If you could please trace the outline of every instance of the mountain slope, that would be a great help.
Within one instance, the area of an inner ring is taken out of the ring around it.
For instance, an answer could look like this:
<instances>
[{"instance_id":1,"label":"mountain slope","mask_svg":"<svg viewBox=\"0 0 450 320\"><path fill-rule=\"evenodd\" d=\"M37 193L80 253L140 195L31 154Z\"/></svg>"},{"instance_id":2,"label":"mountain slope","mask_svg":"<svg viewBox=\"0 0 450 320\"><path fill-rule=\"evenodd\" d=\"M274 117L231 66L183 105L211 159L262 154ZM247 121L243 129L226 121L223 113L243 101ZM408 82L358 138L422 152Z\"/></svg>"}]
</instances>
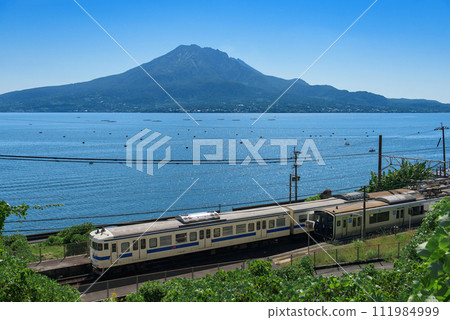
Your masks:
<instances>
[{"instance_id":1,"label":"mountain slope","mask_svg":"<svg viewBox=\"0 0 450 320\"><path fill-rule=\"evenodd\" d=\"M196 45L182 46L141 66L150 74L176 99L189 111L218 112L261 112L279 96L293 81L265 75L238 59L230 58L226 53L209 48L202 48ZM75 112L79 111L102 112L176 112L181 110L173 102L138 66L123 73L76 84L38 88L12 92L0 95L0 111ZM345 90L339 90L331 86L312 86L300 79L283 98L270 111L272 112L450 112L450 105L426 100L390 99L367 92L349 92Z\"/></svg>"}]
</instances>

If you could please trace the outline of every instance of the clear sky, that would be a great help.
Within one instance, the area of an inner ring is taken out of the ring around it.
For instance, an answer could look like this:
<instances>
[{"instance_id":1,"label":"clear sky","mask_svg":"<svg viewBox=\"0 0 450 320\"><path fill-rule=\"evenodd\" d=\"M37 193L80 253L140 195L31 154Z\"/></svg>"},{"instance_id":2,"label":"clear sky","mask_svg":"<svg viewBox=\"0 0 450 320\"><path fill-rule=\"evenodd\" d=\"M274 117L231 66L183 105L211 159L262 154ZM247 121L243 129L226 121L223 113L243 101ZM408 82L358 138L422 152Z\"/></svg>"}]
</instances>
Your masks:
<instances>
[{"instance_id":1,"label":"clear sky","mask_svg":"<svg viewBox=\"0 0 450 320\"><path fill-rule=\"evenodd\" d=\"M339 0L213 1L95 0L78 0L139 62L144 63L168 52L181 44L196 44L219 49L234 57L239 58L263 73L284 78L297 78L374 0ZM351 91L365 90L390 97L425 98L450 103L450 0L381 0L302 78L310 84L328 84ZM72 0L0 0L0 93L35 87L80 82L125 71L136 66L86 15Z\"/></svg>"}]
</instances>

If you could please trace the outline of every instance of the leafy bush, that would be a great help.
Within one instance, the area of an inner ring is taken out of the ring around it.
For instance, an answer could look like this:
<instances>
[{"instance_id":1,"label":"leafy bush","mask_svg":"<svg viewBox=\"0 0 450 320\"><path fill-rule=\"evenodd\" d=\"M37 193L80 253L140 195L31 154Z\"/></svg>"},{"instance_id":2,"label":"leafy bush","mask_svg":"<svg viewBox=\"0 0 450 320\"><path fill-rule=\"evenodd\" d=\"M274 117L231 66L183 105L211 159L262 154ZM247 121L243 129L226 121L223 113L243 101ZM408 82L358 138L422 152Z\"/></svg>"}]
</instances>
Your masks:
<instances>
[{"instance_id":1,"label":"leafy bush","mask_svg":"<svg viewBox=\"0 0 450 320\"><path fill-rule=\"evenodd\" d=\"M8 253L9 255L13 255L19 258L27 261L31 261L33 257L30 247L25 236L18 234L14 234L10 236L0 236L0 248L3 248L4 252Z\"/></svg>"},{"instance_id":2,"label":"leafy bush","mask_svg":"<svg viewBox=\"0 0 450 320\"><path fill-rule=\"evenodd\" d=\"M97 228L91 223L85 223L81 225L75 225L69 228L65 229L61 231L55 236L50 236L47 240L43 242L43 245L47 246L64 244L75 243L87 242L89 239L89 233Z\"/></svg>"},{"instance_id":3,"label":"leafy bush","mask_svg":"<svg viewBox=\"0 0 450 320\"><path fill-rule=\"evenodd\" d=\"M41 302L64 301L77 301L79 294L77 290L67 285L63 287L47 277L36 273L32 270L26 267L26 262L13 256L5 254L0 248L0 276L0 301L6 302L37 301Z\"/></svg>"}]
</instances>

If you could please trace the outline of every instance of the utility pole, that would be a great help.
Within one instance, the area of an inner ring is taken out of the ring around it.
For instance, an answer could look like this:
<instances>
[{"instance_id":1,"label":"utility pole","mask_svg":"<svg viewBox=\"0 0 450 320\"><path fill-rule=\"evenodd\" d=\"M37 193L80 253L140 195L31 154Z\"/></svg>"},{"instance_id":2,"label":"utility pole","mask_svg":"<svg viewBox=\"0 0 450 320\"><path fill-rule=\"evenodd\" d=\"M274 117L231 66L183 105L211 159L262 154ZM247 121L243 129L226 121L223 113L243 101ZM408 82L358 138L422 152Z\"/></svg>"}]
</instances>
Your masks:
<instances>
[{"instance_id":1,"label":"utility pole","mask_svg":"<svg viewBox=\"0 0 450 320\"><path fill-rule=\"evenodd\" d=\"M444 163L443 164L444 173L444 177L447 177L446 165L445 140L445 129L449 129L449 127L445 126L444 127L441 121L441 127L435 128L434 131L436 131L441 130L442 132L443 150L443 159Z\"/></svg>"},{"instance_id":2,"label":"utility pole","mask_svg":"<svg viewBox=\"0 0 450 320\"><path fill-rule=\"evenodd\" d=\"M293 202L292 201L292 174L290 174L289 183L289 203Z\"/></svg>"},{"instance_id":3,"label":"utility pole","mask_svg":"<svg viewBox=\"0 0 450 320\"><path fill-rule=\"evenodd\" d=\"M362 226L362 241L364 241L365 235L365 227L366 209L366 186L363 186L363 209Z\"/></svg>"},{"instance_id":4,"label":"utility pole","mask_svg":"<svg viewBox=\"0 0 450 320\"><path fill-rule=\"evenodd\" d=\"M294 174L292 177L293 182L294 180L295 196L295 201L299 200L298 199L298 182L300 179L300 177L298 175L298 155L302 152L296 151L295 146L294 148Z\"/></svg>"},{"instance_id":5,"label":"utility pole","mask_svg":"<svg viewBox=\"0 0 450 320\"><path fill-rule=\"evenodd\" d=\"M378 156L378 183L377 190L380 191L381 191L382 183L381 179L382 177L382 135L379 135L379 139Z\"/></svg>"}]
</instances>

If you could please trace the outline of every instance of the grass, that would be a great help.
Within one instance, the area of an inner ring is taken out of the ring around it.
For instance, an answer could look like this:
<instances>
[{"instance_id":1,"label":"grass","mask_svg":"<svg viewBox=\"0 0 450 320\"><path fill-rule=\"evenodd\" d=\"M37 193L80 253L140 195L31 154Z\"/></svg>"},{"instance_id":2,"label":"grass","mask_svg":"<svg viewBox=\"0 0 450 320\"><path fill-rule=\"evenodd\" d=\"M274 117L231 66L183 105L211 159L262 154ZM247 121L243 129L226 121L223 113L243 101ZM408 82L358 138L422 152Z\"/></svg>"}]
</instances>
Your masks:
<instances>
[{"instance_id":1,"label":"grass","mask_svg":"<svg viewBox=\"0 0 450 320\"><path fill-rule=\"evenodd\" d=\"M33 255L33 261L40 261L40 255L42 255L42 260L47 260L64 258L64 256L76 255L86 253L82 249L83 253L79 250L71 252L69 251L67 246L76 246L77 244L62 245L48 246L44 246L41 244L34 244L30 245L31 251ZM80 246L86 246L83 242ZM66 245L66 250L63 249Z\"/></svg>"},{"instance_id":2,"label":"grass","mask_svg":"<svg viewBox=\"0 0 450 320\"><path fill-rule=\"evenodd\" d=\"M392 260L397 258L401 249L410 241L413 236L415 231L408 231L395 235L382 235L378 237L366 240L363 242L356 240L350 244L342 245L334 245L326 248L325 251L321 250L315 250L315 265L317 266L326 265L345 262L363 261L366 260L380 258L387 260ZM300 261L302 257L294 257L294 264ZM314 259L314 253L311 251L312 258Z\"/></svg>"}]
</instances>

